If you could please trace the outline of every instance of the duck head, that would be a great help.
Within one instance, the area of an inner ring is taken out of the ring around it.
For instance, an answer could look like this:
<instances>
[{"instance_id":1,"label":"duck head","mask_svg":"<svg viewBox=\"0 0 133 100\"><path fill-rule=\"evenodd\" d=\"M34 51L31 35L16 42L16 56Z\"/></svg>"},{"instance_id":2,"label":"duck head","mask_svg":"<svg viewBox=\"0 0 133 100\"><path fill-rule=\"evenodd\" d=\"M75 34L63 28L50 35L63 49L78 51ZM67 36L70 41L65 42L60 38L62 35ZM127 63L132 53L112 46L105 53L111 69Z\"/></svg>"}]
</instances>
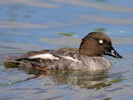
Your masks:
<instances>
[{"instance_id":1,"label":"duck head","mask_svg":"<svg viewBox=\"0 0 133 100\"><path fill-rule=\"evenodd\" d=\"M101 32L92 32L90 33L82 39L82 41L80 45L79 52L80 54L90 56L97 56L108 55L112 56L116 58L122 58L122 57L119 53L115 52L117 51L113 48L111 40L108 36Z\"/></svg>"}]
</instances>

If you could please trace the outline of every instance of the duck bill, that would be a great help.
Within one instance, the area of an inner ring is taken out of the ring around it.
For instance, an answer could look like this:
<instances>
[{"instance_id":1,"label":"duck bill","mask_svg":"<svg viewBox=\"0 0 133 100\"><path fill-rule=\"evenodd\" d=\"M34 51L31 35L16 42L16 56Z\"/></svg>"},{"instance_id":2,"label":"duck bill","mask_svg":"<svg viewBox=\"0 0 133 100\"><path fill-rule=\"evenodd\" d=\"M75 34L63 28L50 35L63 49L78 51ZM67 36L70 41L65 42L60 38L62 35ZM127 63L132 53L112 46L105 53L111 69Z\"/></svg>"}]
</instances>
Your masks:
<instances>
[{"instance_id":1,"label":"duck bill","mask_svg":"<svg viewBox=\"0 0 133 100\"><path fill-rule=\"evenodd\" d=\"M105 52L105 55L109 55L114 57L117 58L122 58L122 56L118 53L116 51L113 47L111 47L108 49L109 50Z\"/></svg>"}]
</instances>

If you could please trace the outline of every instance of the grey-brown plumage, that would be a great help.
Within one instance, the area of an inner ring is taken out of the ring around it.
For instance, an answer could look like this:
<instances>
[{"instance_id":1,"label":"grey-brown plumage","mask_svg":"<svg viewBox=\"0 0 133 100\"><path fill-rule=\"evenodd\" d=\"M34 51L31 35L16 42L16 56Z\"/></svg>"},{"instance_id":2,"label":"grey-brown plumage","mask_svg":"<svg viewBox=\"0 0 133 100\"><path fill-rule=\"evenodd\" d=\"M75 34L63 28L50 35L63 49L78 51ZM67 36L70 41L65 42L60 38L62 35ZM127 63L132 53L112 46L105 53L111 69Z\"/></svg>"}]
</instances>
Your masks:
<instances>
[{"instance_id":1,"label":"grey-brown plumage","mask_svg":"<svg viewBox=\"0 0 133 100\"><path fill-rule=\"evenodd\" d=\"M4 64L6 66L12 66L10 65L24 69L33 70L37 67L53 70L67 70L65 69L72 70L83 70L94 71L98 71L105 70L109 68L111 64L110 63L106 58L105 58L101 56L105 54L118 58L123 58L113 49L112 44L110 38L106 35L100 32L91 32L91 33L86 36L86 37L82 39L79 49L79 50L74 49L70 48L64 48L56 50L47 50L35 51L31 51L26 54L19 57L15 57L15 58L12 57L5 59Z\"/></svg>"}]
</instances>

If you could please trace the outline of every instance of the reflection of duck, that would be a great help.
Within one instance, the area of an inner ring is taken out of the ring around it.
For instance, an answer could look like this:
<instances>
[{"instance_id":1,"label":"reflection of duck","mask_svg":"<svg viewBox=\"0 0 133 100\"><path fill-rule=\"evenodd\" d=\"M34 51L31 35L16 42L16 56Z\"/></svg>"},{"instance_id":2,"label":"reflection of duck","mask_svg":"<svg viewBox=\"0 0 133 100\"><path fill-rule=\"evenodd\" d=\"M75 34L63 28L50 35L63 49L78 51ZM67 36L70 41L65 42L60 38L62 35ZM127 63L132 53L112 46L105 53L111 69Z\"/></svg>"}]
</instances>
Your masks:
<instances>
[{"instance_id":1,"label":"reflection of duck","mask_svg":"<svg viewBox=\"0 0 133 100\"><path fill-rule=\"evenodd\" d=\"M123 78L121 73L117 73L113 74L111 72L111 74L105 71L103 72L89 72L88 74L88 71L63 71L65 72L61 71L55 71L50 75L50 79L56 84L71 84L73 86L77 86L81 88L94 89L101 89L101 88L109 86L115 83L120 82L124 80L124 78ZM45 84L45 79L44 82Z\"/></svg>"},{"instance_id":2,"label":"reflection of duck","mask_svg":"<svg viewBox=\"0 0 133 100\"><path fill-rule=\"evenodd\" d=\"M110 38L106 35L100 32L92 32L89 34L84 38L82 40L79 50L72 49L70 48L66 48L55 50L51 50L33 51L29 52L26 54L20 57L12 58L7 58L4 62L4 64L5 66L14 65L18 67L29 69L36 69L36 67L47 69L67 70L65 69L72 70L83 70L94 71L98 71L105 70L109 68L111 64L110 63L106 58L102 57L102 55L109 55L118 58L122 58L122 56L120 55L113 49L112 44Z\"/></svg>"}]
</instances>

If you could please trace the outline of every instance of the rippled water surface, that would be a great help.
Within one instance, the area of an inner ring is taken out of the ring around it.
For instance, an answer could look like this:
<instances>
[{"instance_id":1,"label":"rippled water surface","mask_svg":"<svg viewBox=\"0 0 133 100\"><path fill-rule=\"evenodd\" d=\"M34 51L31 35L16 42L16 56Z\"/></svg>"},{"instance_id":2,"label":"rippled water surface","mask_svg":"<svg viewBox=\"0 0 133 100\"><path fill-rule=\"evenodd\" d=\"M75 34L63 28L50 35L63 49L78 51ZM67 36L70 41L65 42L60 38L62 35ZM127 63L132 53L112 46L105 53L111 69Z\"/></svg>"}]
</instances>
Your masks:
<instances>
[{"instance_id":1,"label":"rippled water surface","mask_svg":"<svg viewBox=\"0 0 133 100\"><path fill-rule=\"evenodd\" d=\"M133 35L132 31L133 25L133 0L123 0L119 1L113 0L0 0L0 100L133 100L133 51ZM117 59L110 57L106 57L112 62L112 66L107 72L101 73L75 72L63 72L59 71L55 72L52 72L48 75L35 78L33 74L28 74L24 71L16 68L10 68L8 69L3 66L2 62L5 57L9 55L18 55L23 54L30 50L53 49L64 47L69 47L78 48L80 41L87 33L92 31L100 31L104 32L109 35L112 39L114 46L121 55L123 55L123 59Z\"/></svg>"}]
</instances>

